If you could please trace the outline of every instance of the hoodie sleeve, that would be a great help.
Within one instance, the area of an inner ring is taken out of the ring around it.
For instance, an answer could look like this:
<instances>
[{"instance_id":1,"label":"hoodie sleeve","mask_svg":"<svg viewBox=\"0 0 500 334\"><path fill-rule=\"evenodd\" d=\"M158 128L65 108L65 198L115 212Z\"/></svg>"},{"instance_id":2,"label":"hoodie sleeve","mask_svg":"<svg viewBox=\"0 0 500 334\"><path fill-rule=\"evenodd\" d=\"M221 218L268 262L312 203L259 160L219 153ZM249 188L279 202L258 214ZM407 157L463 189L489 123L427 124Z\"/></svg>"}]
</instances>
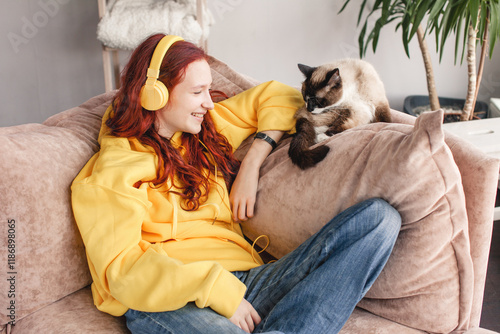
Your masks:
<instances>
[{"instance_id":1,"label":"hoodie sleeve","mask_svg":"<svg viewBox=\"0 0 500 334\"><path fill-rule=\"evenodd\" d=\"M304 103L300 92L296 89L276 81L271 81L261 84L221 102L215 104L214 110L211 111L211 115L218 129L228 139L235 150L247 137L256 132L271 130L289 131L293 129L295 122L294 116L297 109L301 107Z\"/></svg>"},{"instance_id":2,"label":"hoodie sleeve","mask_svg":"<svg viewBox=\"0 0 500 334\"><path fill-rule=\"evenodd\" d=\"M142 239L141 227L148 210L151 206L147 193L147 183L136 189L133 180L142 179L154 171L153 156L130 151L126 153L102 151L94 156L75 179L72 186L72 201L74 214L86 249L90 269L94 282L93 289L95 305L103 311L118 316L123 314L129 308L143 311L158 312L178 309L190 302L195 302L199 308L209 307L220 314L228 317L232 316L243 297L247 287L217 262L207 261L185 264L168 256L160 244L152 244Z\"/></svg>"}]
</instances>

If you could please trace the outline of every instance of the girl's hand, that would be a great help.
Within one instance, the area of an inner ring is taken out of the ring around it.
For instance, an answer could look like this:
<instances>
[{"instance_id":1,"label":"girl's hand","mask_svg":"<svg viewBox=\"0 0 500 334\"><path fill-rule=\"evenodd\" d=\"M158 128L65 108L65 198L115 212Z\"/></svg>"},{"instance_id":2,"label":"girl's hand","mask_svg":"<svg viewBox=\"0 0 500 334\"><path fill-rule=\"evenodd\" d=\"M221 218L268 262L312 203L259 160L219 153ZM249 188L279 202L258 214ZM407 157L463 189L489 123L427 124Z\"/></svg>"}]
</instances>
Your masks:
<instances>
[{"instance_id":1,"label":"girl's hand","mask_svg":"<svg viewBox=\"0 0 500 334\"><path fill-rule=\"evenodd\" d=\"M234 324L246 332L250 334L261 321L260 316L250 303L244 298L233 315L229 320Z\"/></svg>"},{"instance_id":2,"label":"girl's hand","mask_svg":"<svg viewBox=\"0 0 500 334\"><path fill-rule=\"evenodd\" d=\"M256 200L257 189L259 177L259 171L262 164L272 150L271 145L263 140L257 138L252 144L241 164L240 169L232 187L229 198L233 213L233 220L237 222L240 221L245 221L249 218L253 217ZM265 131L264 133L277 141L282 137L283 132L279 131Z\"/></svg>"},{"instance_id":3,"label":"girl's hand","mask_svg":"<svg viewBox=\"0 0 500 334\"><path fill-rule=\"evenodd\" d=\"M257 168L242 164L232 187L229 198L232 208L234 221L245 221L249 218L253 217L259 176L259 169Z\"/></svg>"}]
</instances>

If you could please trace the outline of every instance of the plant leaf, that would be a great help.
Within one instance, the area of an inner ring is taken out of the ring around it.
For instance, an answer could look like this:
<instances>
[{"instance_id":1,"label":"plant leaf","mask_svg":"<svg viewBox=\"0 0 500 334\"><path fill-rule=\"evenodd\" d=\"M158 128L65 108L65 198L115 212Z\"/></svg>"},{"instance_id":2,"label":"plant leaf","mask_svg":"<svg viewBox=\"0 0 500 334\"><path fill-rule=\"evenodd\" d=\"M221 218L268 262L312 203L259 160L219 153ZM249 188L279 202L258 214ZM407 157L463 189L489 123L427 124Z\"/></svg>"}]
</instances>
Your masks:
<instances>
[{"instance_id":1,"label":"plant leaf","mask_svg":"<svg viewBox=\"0 0 500 334\"><path fill-rule=\"evenodd\" d=\"M368 22L366 20L359 34L358 41L359 46L360 58L363 58L366 53L366 49L364 45L364 37L366 33L366 30Z\"/></svg>"},{"instance_id":2,"label":"plant leaf","mask_svg":"<svg viewBox=\"0 0 500 334\"><path fill-rule=\"evenodd\" d=\"M338 14L342 13L345 9L350 1L351 0L346 0L341 8L337 13Z\"/></svg>"},{"instance_id":3,"label":"plant leaf","mask_svg":"<svg viewBox=\"0 0 500 334\"><path fill-rule=\"evenodd\" d=\"M500 3L497 1L489 1L489 18L490 22L489 37L489 58L491 59L493 55L493 51L497 40L500 39Z\"/></svg>"}]
</instances>

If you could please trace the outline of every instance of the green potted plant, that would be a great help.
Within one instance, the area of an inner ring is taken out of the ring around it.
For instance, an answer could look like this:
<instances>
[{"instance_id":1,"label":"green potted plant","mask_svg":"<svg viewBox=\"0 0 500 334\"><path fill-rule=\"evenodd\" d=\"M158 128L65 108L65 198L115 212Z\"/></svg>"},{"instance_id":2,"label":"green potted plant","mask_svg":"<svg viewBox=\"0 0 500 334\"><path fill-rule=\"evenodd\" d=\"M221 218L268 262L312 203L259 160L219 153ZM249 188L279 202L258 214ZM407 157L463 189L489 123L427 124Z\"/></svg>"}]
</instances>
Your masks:
<instances>
[{"instance_id":1,"label":"green potted plant","mask_svg":"<svg viewBox=\"0 0 500 334\"><path fill-rule=\"evenodd\" d=\"M415 1L405 0L363 0L360 6L358 18L358 25L364 20L363 25L358 37L360 57L365 55L370 44L375 53L382 27L392 22L397 22L396 30L401 29L402 33L402 42L406 53L409 58L409 44L413 37L417 36L425 67L429 97L430 110L440 109L447 98L439 98L436 89L430 54L425 38L430 33L434 33L436 37L436 50L439 54L441 61L446 41L454 32L455 38L455 64L458 59L463 60L466 54L468 77L468 86L465 100L461 103L462 109L458 116L460 120L473 119L473 106L480 104L476 102L487 50L489 44L489 57L491 58L495 43L500 37L500 5L499 0L419 0ZM476 65L476 49L478 42L481 47L480 59L478 69ZM374 26L369 31L370 20L377 17ZM339 14L345 9L350 0L345 0Z\"/></svg>"}]
</instances>

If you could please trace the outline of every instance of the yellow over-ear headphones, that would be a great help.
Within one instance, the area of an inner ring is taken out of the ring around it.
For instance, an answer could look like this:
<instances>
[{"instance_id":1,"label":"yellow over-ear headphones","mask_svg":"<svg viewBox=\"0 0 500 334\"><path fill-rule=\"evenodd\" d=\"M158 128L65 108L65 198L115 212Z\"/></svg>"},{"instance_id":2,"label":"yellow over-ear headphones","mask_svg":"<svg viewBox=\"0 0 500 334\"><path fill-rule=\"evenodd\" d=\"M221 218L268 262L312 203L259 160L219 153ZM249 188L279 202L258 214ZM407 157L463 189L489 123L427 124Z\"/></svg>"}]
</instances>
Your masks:
<instances>
[{"instance_id":1,"label":"yellow over-ear headphones","mask_svg":"<svg viewBox=\"0 0 500 334\"><path fill-rule=\"evenodd\" d=\"M169 94L165 85L160 81L158 79L160 71L160 67L163 59L167 51L173 43L184 40L180 37L171 35L165 35L160 41L155 48L147 73L147 79L145 85L141 88L140 95L141 106L145 109L153 111L163 108L167 103Z\"/></svg>"}]
</instances>

